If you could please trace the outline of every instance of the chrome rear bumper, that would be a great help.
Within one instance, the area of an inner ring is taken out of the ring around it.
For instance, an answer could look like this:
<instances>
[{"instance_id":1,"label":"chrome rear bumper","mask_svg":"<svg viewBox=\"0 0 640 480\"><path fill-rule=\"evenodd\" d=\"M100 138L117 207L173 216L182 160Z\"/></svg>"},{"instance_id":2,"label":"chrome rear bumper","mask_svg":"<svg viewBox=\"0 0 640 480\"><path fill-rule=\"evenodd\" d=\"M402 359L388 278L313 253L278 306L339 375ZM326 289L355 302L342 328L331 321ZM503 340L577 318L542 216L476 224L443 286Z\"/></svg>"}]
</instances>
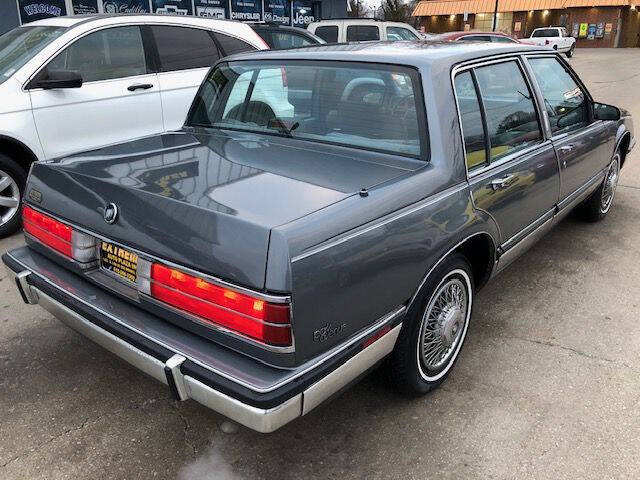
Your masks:
<instances>
[{"instance_id":1,"label":"chrome rear bumper","mask_svg":"<svg viewBox=\"0 0 640 480\"><path fill-rule=\"evenodd\" d=\"M339 392L375 365L393 350L402 324L397 324L386 334L369 346L354 355L341 365L302 391L270 408L260 408L247 404L212 387L189 375L183 374L180 367L186 359L181 353L175 352L165 361L156 358L97 325L41 289L29 283L29 277L36 274L27 269L16 271L6 265L9 276L13 278L24 301L29 304L38 304L68 326L155 379L167 385L175 398L181 400L192 399L240 424L262 433L272 432L300 416L305 415L326 400ZM388 320L397 318L396 314Z\"/></svg>"}]
</instances>

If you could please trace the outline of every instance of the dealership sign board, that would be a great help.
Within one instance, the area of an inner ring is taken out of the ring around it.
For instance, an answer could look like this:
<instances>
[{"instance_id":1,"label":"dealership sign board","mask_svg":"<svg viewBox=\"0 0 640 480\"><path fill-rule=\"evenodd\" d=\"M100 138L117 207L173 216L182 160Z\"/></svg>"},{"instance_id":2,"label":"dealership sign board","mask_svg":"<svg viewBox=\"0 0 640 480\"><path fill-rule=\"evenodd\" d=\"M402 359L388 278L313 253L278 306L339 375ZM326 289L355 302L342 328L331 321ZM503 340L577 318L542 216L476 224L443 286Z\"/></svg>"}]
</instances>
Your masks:
<instances>
[{"instance_id":1,"label":"dealership sign board","mask_svg":"<svg viewBox=\"0 0 640 480\"><path fill-rule=\"evenodd\" d=\"M195 6L195 15L202 17L207 17L221 19L230 18L228 11L228 0L195 0L194 4Z\"/></svg>"},{"instance_id":2,"label":"dealership sign board","mask_svg":"<svg viewBox=\"0 0 640 480\"><path fill-rule=\"evenodd\" d=\"M231 0L231 19L247 21L260 21L262 14L262 4L261 0Z\"/></svg>"},{"instance_id":3,"label":"dealership sign board","mask_svg":"<svg viewBox=\"0 0 640 480\"><path fill-rule=\"evenodd\" d=\"M103 5L104 13L110 14L123 13L150 13L149 4L148 0L103 0Z\"/></svg>"},{"instance_id":4,"label":"dealership sign board","mask_svg":"<svg viewBox=\"0 0 640 480\"><path fill-rule=\"evenodd\" d=\"M281 23L288 25L291 19L291 5L289 0L264 0L264 21L269 22Z\"/></svg>"},{"instance_id":5,"label":"dealership sign board","mask_svg":"<svg viewBox=\"0 0 640 480\"><path fill-rule=\"evenodd\" d=\"M192 15L192 0L152 0L153 12L159 14L188 15Z\"/></svg>"},{"instance_id":6,"label":"dealership sign board","mask_svg":"<svg viewBox=\"0 0 640 480\"><path fill-rule=\"evenodd\" d=\"M305 26L314 21L315 21L312 11L311 1L301 0L295 0L292 2L293 10L293 26Z\"/></svg>"},{"instance_id":7,"label":"dealership sign board","mask_svg":"<svg viewBox=\"0 0 640 480\"><path fill-rule=\"evenodd\" d=\"M202 17L248 21L264 21L304 27L315 20L311 0L123 0L16 0L19 7L21 24L43 19L71 14L75 15L103 13L110 14L141 13L148 13L182 15L194 15Z\"/></svg>"},{"instance_id":8,"label":"dealership sign board","mask_svg":"<svg viewBox=\"0 0 640 480\"><path fill-rule=\"evenodd\" d=\"M18 4L20 12L20 19L22 24L28 23L38 20L66 15L67 13L65 0L19 0Z\"/></svg>"},{"instance_id":9,"label":"dealership sign board","mask_svg":"<svg viewBox=\"0 0 640 480\"><path fill-rule=\"evenodd\" d=\"M579 33L579 37L586 37L587 35L588 24L586 23L582 23L580 24Z\"/></svg>"},{"instance_id":10,"label":"dealership sign board","mask_svg":"<svg viewBox=\"0 0 640 480\"><path fill-rule=\"evenodd\" d=\"M74 15L89 14L95 14L99 12L98 7L98 0L72 0L72 9Z\"/></svg>"}]
</instances>

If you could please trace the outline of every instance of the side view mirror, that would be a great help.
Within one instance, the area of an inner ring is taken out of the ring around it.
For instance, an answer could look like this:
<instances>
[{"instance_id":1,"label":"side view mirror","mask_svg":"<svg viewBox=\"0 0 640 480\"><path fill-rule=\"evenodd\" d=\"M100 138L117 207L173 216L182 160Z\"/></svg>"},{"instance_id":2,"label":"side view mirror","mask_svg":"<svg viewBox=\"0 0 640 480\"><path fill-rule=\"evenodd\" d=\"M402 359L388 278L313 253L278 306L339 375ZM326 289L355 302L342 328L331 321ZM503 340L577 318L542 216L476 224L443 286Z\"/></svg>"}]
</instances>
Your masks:
<instances>
[{"instance_id":1,"label":"side view mirror","mask_svg":"<svg viewBox=\"0 0 640 480\"><path fill-rule=\"evenodd\" d=\"M76 72L64 70L45 70L43 75L36 78L29 83L28 89L36 88L51 89L57 89L80 88L83 84L83 80L80 74Z\"/></svg>"},{"instance_id":2,"label":"side view mirror","mask_svg":"<svg viewBox=\"0 0 640 480\"><path fill-rule=\"evenodd\" d=\"M621 112L618 108L614 106L596 102L594 102L593 107L594 119L599 120L619 120L621 116Z\"/></svg>"}]
</instances>

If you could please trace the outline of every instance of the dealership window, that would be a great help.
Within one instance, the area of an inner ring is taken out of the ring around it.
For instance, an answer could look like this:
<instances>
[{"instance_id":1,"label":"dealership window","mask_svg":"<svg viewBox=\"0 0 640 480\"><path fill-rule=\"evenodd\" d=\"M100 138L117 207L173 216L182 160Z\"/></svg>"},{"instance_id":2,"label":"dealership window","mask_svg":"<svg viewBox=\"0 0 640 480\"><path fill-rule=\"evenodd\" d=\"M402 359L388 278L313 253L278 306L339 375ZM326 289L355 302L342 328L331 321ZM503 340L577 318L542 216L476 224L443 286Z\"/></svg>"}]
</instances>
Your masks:
<instances>
[{"instance_id":1,"label":"dealership window","mask_svg":"<svg viewBox=\"0 0 640 480\"><path fill-rule=\"evenodd\" d=\"M151 28L158 50L160 62L160 71L164 72L212 66L220 57L216 44L208 31L193 28L160 26L152 26Z\"/></svg>"},{"instance_id":2,"label":"dealership window","mask_svg":"<svg viewBox=\"0 0 640 480\"><path fill-rule=\"evenodd\" d=\"M81 75L84 82L96 81L141 75L147 73L145 56L140 28L136 26L129 26L104 29L81 38L55 57L47 66L47 70L68 70L77 72Z\"/></svg>"},{"instance_id":3,"label":"dealership window","mask_svg":"<svg viewBox=\"0 0 640 480\"><path fill-rule=\"evenodd\" d=\"M493 23L493 13L479 13L475 15L474 30L487 31L492 31ZM511 33L513 21L513 12L499 12L497 15L496 31Z\"/></svg>"}]
</instances>

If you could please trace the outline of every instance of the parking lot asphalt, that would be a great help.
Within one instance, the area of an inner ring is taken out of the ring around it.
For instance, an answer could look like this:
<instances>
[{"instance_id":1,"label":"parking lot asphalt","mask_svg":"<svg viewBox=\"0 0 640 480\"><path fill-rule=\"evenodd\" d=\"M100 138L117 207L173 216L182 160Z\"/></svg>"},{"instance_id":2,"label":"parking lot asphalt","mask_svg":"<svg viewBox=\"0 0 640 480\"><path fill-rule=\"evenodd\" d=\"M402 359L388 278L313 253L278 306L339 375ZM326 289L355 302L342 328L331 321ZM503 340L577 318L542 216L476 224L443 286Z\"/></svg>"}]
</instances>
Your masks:
<instances>
[{"instance_id":1,"label":"parking lot asphalt","mask_svg":"<svg viewBox=\"0 0 640 480\"><path fill-rule=\"evenodd\" d=\"M166 388L61 324L41 308L24 305L6 278L0 280L0 479L225 479L432 479L486 478L497 479L604 479L637 478L640 467L640 233L640 146L628 159L612 209L604 222L588 225L570 217L478 294L467 343L453 372L442 388L418 400L407 400L395 394L382 372L375 372L335 400L268 436L240 428L236 434L224 434L220 428L224 418L191 401L180 403L170 401ZM597 100L615 104L632 111L640 132L640 49L579 49L571 61ZM23 243L20 234L0 242L2 252Z\"/></svg>"}]
</instances>

